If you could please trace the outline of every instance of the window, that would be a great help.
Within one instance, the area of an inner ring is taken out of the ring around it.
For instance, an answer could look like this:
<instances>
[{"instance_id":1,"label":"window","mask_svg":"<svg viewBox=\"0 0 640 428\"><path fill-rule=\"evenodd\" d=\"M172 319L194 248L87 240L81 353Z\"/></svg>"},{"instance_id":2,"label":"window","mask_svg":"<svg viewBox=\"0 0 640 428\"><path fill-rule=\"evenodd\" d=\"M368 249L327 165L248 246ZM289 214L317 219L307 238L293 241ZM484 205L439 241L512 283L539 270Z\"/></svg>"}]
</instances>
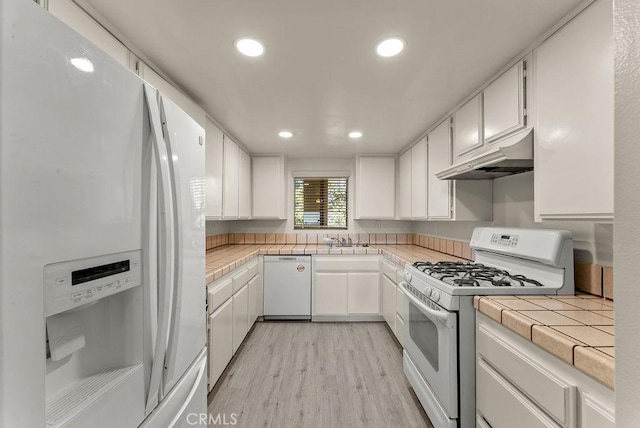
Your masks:
<instances>
[{"instance_id":1,"label":"window","mask_svg":"<svg viewBox=\"0 0 640 428\"><path fill-rule=\"evenodd\" d=\"M347 229L347 186L348 180L345 176L341 178L294 178L294 229Z\"/></svg>"}]
</instances>

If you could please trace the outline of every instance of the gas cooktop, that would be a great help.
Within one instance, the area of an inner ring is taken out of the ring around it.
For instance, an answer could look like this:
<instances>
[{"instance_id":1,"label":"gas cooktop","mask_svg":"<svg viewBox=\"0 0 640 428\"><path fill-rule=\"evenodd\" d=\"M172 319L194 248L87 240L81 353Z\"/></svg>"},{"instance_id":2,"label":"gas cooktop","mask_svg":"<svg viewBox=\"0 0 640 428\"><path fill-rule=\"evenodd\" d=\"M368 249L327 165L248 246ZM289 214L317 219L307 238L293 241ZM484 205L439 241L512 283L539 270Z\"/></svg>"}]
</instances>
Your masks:
<instances>
[{"instance_id":1,"label":"gas cooktop","mask_svg":"<svg viewBox=\"0 0 640 428\"><path fill-rule=\"evenodd\" d=\"M505 270L479 263L449 262L443 262L433 263L425 261L418 261L411 265L418 270L453 287L542 287L543 285L537 281L518 274L512 274Z\"/></svg>"}]
</instances>

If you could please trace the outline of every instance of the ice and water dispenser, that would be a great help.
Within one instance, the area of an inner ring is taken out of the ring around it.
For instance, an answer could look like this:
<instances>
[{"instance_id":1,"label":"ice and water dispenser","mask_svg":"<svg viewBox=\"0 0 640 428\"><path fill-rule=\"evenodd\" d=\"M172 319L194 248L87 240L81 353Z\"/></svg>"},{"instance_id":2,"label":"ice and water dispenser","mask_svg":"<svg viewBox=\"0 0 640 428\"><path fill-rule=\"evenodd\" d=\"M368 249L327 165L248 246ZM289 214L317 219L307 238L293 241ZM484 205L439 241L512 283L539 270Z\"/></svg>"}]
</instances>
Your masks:
<instances>
[{"instance_id":1,"label":"ice and water dispenser","mask_svg":"<svg viewBox=\"0 0 640 428\"><path fill-rule=\"evenodd\" d=\"M108 420L114 426L137 426L144 417L145 388L143 364L143 316L142 251L137 250L47 265L44 269L44 305L47 339L46 373L47 427L73 427L102 426L96 422Z\"/></svg>"}]
</instances>

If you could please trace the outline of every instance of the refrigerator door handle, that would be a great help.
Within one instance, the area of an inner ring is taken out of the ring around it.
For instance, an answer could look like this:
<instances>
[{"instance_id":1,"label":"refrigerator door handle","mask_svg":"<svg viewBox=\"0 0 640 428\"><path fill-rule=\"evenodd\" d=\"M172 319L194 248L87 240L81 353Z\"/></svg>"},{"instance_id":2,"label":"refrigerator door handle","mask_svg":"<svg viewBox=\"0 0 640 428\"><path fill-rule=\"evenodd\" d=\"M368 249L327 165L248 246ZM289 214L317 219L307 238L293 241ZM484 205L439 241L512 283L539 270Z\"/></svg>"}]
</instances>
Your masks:
<instances>
[{"instance_id":1,"label":"refrigerator door handle","mask_svg":"<svg viewBox=\"0 0 640 428\"><path fill-rule=\"evenodd\" d=\"M165 361L165 368L164 384L166 385L172 381L174 376L175 363L178 350L179 335L180 331L179 324L181 319L183 276L183 222L180 201L182 201L182 196L180 174L180 160L176 144L169 129L170 125L167 120L166 113L162 97L160 97L160 111L165 133L165 141L168 151L170 169L172 185L172 189L174 197L172 209L173 209L174 246L173 250L174 260L173 296L168 345Z\"/></svg>"},{"instance_id":2,"label":"refrigerator door handle","mask_svg":"<svg viewBox=\"0 0 640 428\"><path fill-rule=\"evenodd\" d=\"M151 138L158 168L159 235L158 240L158 265L159 269L158 280L158 322L156 344L153 356L153 360L149 390L146 406L146 413L149 414L158 404L165 357L170 317L171 291L170 283L172 282L174 265L173 260L174 237L173 228L174 224L171 182L169 167L168 155L162 134L161 118L158 104L157 91L146 83L144 89L151 127Z\"/></svg>"},{"instance_id":3,"label":"refrigerator door handle","mask_svg":"<svg viewBox=\"0 0 640 428\"><path fill-rule=\"evenodd\" d=\"M169 425L170 428L176 426L177 422L183 419L183 415L185 411L193 399L193 398L196 393L206 369L207 365L207 359L205 358L201 363L196 378L189 394L174 418Z\"/></svg>"}]
</instances>

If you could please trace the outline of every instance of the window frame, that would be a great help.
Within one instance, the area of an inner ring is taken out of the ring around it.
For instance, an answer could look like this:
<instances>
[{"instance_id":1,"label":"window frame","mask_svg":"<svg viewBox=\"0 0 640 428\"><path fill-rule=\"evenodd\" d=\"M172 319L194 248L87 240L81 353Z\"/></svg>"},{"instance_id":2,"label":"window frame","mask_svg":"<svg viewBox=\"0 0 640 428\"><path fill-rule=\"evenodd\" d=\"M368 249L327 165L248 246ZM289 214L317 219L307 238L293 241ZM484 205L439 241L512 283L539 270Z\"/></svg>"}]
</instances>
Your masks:
<instances>
[{"instance_id":1,"label":"window frame","mask_svg":"<svg viewBox=\"0 0 640 428\"><path fill-rule=\"evenodd\" d=\"M305 172L307 173L293 172L292 175L293 219L293 229L298 231L305 230L349 230L350 180L350 172L335 171L333 172L320 173L318 172ZM296 180L315 180L330 180L332 179L345 181L345 202L344 207L345 223L345 227L328 226L330 225L323 226L307 225L296 223Z\"/></svg>"}]
</instances>

